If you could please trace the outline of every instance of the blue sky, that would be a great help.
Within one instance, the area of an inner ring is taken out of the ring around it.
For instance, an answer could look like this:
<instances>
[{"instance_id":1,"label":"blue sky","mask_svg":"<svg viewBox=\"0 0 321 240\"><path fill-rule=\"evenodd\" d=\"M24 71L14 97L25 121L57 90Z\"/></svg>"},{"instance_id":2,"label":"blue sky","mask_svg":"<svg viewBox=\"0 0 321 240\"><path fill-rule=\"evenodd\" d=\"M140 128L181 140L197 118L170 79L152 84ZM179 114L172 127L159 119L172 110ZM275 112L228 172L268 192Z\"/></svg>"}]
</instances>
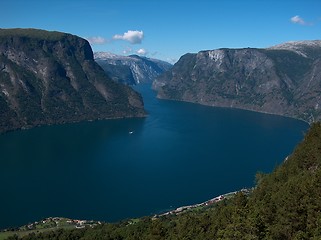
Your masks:
<instances>
[{"instance_id":1,"label":"blue sky","mask_svg":"<svg viewBox=\"0 0 321 240\"><path fill-rule=\"evenodd\" d=\"M299 40L310 40L321 39L321 0L223 0L219 1L211 0L102 0L1 0L0 28L36 28L66 32L74 34L89 40L94 51L106 51L124 55L139 53L139 54L172 62L176 61L185 53L226 47L231 48L254 47L260 48L267 47L288 41Z\"/></svg>"}]
</instances>

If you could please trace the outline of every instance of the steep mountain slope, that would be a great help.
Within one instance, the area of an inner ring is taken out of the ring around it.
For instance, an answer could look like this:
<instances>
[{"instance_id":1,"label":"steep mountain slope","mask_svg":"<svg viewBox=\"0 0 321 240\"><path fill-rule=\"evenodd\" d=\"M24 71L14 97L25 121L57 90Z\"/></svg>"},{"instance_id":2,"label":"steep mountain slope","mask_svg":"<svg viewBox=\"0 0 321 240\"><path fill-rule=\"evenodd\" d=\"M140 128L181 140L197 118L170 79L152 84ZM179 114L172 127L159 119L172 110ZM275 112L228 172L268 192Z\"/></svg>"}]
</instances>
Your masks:
<instances>
[{"instance_id":1,"label":"steep mountain slope","mask_svg":"<svg viewBox=\"0 0 321 240\"><path fill-rule=\"evenodd\" d=\"M113 80L119 82L131 85L142 83L152 82L155 78L165 71L169 70L172 66L171 64L160 60L143 57L135 55L126 56L122 56L113 54L106 52L95 52L94 55L95 60L105 71Z\"/></svg>"},{"instance_id":2,"label":"steep mountain slope","mask_svg":"<svg viewBox=\"0 0 321 240\"><path fill-rule=\"evenodd\" d=\"M241 49L222 49L206 51L202 51L196 54L185 54L171 69L157 78L153 84L158 91L158 97L163 98L193 102L213 106L238 108L282 115L298 118L311 122L321 119L321 41L302 41L300 42L292 42L265 49L255 49L251 48Z\"/></svg>"},{"instance_id":3,"label":"steep mountain slope","mask_svg":"<svg viewBox=\"0 0 321 240\"><path fill-rule=\"evenodd\" d=\"M141 96L128 87L118 84L111 80L93 59L93 53L89 44L86 40L70 34L32 29L0 29L0 132L46 124L53 124L86 120L126 117L144 116L145 113Z\"/></svg>"}]
</instances>

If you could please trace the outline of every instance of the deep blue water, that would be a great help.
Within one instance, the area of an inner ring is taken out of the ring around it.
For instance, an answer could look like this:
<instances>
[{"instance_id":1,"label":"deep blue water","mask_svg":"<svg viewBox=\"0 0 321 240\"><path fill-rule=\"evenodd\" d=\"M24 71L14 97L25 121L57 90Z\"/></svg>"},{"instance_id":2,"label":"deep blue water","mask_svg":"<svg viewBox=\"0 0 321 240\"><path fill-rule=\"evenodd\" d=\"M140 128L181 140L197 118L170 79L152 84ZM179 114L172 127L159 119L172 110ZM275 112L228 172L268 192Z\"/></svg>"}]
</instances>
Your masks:
<instances>
[{"instance_id":1,"label":"deep blue water","mask_svg":"<svg viewBox=\"0 0 321 240\"><path fill-rule=\"evenodd\" d=\"M259 171L269 172L287 156L302 139L308 127L304 122L288 118L239 110L208 107L194 104L155 99L155 93L147 86L142 85L136 88L143 93L146 108L150 115L143 119L126 119L101 121L41 127L28 130L13 132L0 136L0 228L20 225L51 216L61 216L79 219L91 219L107 221L115 221L127 218L153 214L184 205L197 203L227 192L253 186L255 173Z\"/></svg>"}]
</instances>

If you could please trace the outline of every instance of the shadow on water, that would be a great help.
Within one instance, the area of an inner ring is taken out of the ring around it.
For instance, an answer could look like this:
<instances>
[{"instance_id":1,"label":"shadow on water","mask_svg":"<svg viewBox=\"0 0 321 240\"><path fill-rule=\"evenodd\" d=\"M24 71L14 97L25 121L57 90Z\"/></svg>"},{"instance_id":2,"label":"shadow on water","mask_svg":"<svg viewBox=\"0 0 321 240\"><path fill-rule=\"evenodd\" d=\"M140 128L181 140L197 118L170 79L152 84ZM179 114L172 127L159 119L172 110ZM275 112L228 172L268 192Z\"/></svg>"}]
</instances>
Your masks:
<instances>
[{"instance_id":1,"label":"shadow on water","mask_svg":"<svg viewBox=\"0 0 321 240\"><path fill-rule=\"evenodd\" d=\"M142 93L149 116L142 119L124 119L89 122L35 128L30 130L13 132L0 136L0 184L2 195L0 202L0 228L19 225L50 216L62 216L74 218L116 221L125 218L147 215L166 209L201 202L218 195L245 187L253 186L254 175L258 171L269 172L287 156L301 139L308 126L300 121L281 117L238 110L214 108L187 103L155 99L156 94L147 85L140 85L135 88Z\"/></svg>"}]
</instances>

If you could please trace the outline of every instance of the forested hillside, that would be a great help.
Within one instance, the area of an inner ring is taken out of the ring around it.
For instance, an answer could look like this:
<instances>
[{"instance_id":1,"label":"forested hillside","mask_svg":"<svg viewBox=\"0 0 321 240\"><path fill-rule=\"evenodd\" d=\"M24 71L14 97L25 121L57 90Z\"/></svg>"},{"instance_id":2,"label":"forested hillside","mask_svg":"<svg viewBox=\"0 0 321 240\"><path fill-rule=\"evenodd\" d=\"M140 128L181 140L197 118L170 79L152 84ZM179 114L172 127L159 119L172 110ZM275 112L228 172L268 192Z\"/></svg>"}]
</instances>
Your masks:
<instances>
[{"instance_id":1,"label":"forested hillside","mask_svg":"<svg viewBox=\"0 0 321 240\"><path fill-rule=\"evenodd\" d=\"M134 221L129 220L114 224L103 224L94 228L86 228L78 230L58 230L54 232L41 233L37 235L24 236L23 239L203 239L321 239L321 135L321 123L314 123L304 139L282 165L278 167L270 174L256 174L257 186L249 197L241 193L236 194L231 200L225 200L211 207L191 211L175 216L166 216L158 218L146 217ZM19 237L13 237L9 239L16 239Z\"/></svg>"}]
</instances>

